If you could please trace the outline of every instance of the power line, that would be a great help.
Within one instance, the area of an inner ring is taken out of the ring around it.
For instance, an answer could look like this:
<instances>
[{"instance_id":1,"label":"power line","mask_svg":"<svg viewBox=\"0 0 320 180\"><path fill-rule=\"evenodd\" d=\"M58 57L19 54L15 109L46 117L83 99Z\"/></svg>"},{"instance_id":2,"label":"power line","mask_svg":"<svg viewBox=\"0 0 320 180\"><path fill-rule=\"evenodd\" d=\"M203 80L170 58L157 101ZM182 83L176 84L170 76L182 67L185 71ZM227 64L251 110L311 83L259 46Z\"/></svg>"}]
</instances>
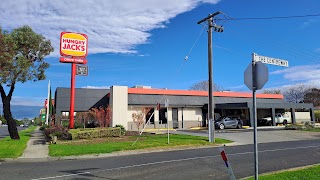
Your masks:
<instances>
[{"instance_id":1,"label":"power line","mask_svg":"<svg viewBox=\"0 0 320 180\"><path fill-rule=\"evenodd\" d=\"M193 49L200 37L203 31L206 27L207 26L203 26L203 27L197 38L192 46L190 50L186 56L184 60L188 60L188 58L190 55Z\"/></svg>"},{"instance_id":2,"label":"power line","mask_svg":"<svg viewBox=\"0 0 320 180\"><path fill-rule=\"evenodd\" d=\"M266 17L256 17L240 18L232 18L222 19L225 20L265 20L280 19L285 19L300 18L312 17L316 17L320 16L320 14L311 14L307 15L300 15L286 16L282 16Z\"/></svg>"}]
</instances>

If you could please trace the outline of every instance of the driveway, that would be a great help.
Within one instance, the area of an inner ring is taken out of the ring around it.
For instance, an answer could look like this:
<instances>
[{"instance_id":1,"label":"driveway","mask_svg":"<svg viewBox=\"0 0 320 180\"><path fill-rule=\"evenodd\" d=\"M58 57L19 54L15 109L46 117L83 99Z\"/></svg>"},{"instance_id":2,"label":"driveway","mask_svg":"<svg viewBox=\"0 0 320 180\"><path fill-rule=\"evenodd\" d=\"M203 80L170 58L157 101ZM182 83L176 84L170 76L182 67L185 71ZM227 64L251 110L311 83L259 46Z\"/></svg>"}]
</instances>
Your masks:
<instances>
[{"instance_id":1,"label":"driveway","mask_svg":"<svg viewBox=\"0 0 320 180\"><path fill-rule=\"evenodd\" d=\"M312 132L293 130L258 130L258 135L257 139L258 143L282 142L289 141L311 140L316 140L316 139L320 140L320 133L318 132ZM231 131L229 130L225 130L227 131L219 132L215 133L216 137L219 138L228 139L233 141L238 145L253 144L253 130L235 130ZM206 130L199 131L185 130L178 130L174 132L171 133L184 134L205 136L209 136Z\"/></svg>"}]
</instances>

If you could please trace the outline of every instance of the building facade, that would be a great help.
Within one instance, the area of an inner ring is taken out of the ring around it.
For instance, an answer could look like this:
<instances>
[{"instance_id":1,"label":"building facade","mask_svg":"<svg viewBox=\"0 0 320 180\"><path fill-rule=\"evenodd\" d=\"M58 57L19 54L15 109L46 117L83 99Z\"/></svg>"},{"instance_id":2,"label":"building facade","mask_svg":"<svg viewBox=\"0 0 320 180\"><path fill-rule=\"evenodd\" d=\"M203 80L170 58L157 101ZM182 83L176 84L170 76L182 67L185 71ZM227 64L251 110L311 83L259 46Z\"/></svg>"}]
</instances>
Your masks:
<instances>
[{"instance_id":1,"label":"building facade","mask_svg":"<svg viewBox=\"0 0 320 180\"><path fill-rule=\"evenodd\" d=\"M75 101L75 112L85 112L94 107L105 106L109 106L111 110L111 118L110 127L119 124L123 125L128 130L138 130L137 124L133 121L133 115L143 113L145 122L149 121L146 128L166 128L167 124L171 128L185 129L198 126L207 126L208 102L208 92L204 91L177 90L157 89L142 86L140 87L129 88L126 86L113 86L109 89L94 89L76 88ZM266 116L272 117L272 125L276 125L275 119L276 113L289 113L293 123L298 123L310 121L314 121L314 113L312 104L302 103L287 103L283 101L283 95L279 94L257 94L257 118L260 119ZM214 111L215 117L222 116L235 116L241 118L244 124L249 126L253 125L252 100L252 93L227 92L213 92L215 106ZM61 120L68 120L69 115L70 95L70 88L57 88L55 94L56 104L56 119ZM165 107L165 100L168 100L169 107Z\"/></svg>"}]
</instances>

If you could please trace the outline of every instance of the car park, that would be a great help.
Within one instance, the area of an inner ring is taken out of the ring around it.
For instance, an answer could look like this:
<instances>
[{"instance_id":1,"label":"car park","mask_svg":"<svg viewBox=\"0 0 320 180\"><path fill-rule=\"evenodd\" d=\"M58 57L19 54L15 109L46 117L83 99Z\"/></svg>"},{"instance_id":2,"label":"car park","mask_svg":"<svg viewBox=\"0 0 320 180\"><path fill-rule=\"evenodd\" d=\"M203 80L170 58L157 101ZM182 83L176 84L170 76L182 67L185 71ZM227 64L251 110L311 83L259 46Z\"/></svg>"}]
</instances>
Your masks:
<instances>
[{"instance_id":1,"label":"car park","mask_svg":"<svg viewBox=\"0 0 320 180\"><path fill-rule=\"evenodd\" d=\"M215 120L215 127L219 129L232 128L234 128L241 129L243 125L242 119L241 121L239 118L235 117L231 117L227 116L228 117L221 117Z\"/></svg>"}]
</instances>

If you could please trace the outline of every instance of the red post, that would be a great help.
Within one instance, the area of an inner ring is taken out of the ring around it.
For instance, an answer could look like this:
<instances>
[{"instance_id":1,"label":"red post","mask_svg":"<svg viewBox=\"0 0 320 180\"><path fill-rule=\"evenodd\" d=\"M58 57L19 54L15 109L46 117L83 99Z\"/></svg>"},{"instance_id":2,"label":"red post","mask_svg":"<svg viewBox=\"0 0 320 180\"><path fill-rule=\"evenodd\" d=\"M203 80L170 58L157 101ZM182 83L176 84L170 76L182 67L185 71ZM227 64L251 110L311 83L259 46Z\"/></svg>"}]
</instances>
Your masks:
<instances>
[{"instance_id":1,"label":"red post","mask_svg":"<svg viewBox=\"0 0 320 180\"><path fill-rule=\"evenodd\" d=\"M70 101L70 109L69 118L70 116L69 127L70 129L74 129L74 105L75 89L75 83L76 67L76 63L71 63L72 68L71 71L71 84Z\"/></svg>"}]
</instances>

